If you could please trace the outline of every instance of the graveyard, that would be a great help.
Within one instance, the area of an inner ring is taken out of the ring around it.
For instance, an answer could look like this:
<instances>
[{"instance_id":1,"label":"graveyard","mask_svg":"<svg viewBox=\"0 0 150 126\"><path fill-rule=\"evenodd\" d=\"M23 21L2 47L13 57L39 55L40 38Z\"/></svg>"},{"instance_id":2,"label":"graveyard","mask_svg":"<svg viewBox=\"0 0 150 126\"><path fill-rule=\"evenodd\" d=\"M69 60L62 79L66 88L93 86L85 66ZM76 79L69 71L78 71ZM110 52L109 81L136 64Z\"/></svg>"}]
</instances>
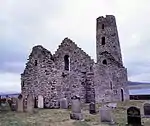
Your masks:
<instances>
[{"instance_id":1,"label":"graveyard","mask_svg":"<svg viewBox=\"0 0 150 126\"><path fill-rule=\"evenodd\" d=\"M89 111L89 104L82 104L81 106L82 116L83 114L83 119L79 121L79 120L70 119L70 117L71 109L47 109L37 108L32 111L24 112L11 111L10 108L5 108L5 111L1 106L0 111L0 126L109 126L109 125L100 121L100 117L99 108L103 105L101 104L96 104L96 109L97 113L95 114L90 114ZM150 118L146 117L144 117L143 104L149 102L147 101L129 101L125 102L118 102L116 108L112 109L112 115L111 115L114 120L115 124L115 126L125 126L127 123L127 109L132 106L135 107L133 106L140 108L141 117L141 121L144 126L150 126ZM147 115L148 113L148 111L147 110ZM148 107L146 109L148 110Z\"/></svg>"}]
</instances>

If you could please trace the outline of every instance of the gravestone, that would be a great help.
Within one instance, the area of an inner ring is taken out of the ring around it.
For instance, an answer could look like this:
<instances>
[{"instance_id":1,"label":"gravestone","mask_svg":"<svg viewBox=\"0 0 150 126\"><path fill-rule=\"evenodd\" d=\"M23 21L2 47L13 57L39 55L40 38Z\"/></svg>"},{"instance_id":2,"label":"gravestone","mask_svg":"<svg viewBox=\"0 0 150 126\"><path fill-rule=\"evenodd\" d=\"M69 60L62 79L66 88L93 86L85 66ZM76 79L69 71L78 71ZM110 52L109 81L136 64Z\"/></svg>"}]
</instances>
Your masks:
<instances>
[{"instance_id":1,"label":"gravestone","mask_svg":"<svg viewBox=\"0 0 150 126\"><path fill-rule=\"evenodd\" d=\"M81 112L81 108L80 97L76 96L74 96L70 99L72 99L71 110L70 118L76 120L82 120L83 118L83 114Z\"/></svg>"},{"instance_id":2,"label":"gravestone","mask_svg":"<svg viewBox=\"0 0 150 126\"><path fill-rule=\"evenodd\" d=\"M112 110L109 108L105 106L104 106L100 108L100 118L101 122L109 124L115 124L114 120L113 119Z\"/></svg>"},{"instance_id":3,"label":"gravestone","mask_svg":"<svg viewBox=\"0 0 150 126\"><path fill-rule=\"evenodd\" d=\"M91 102L89 106L89 113L92 114L96 114L96 107L94 102Z\"/></svg>"},{"instance_id":4,"label":"gravestone","mask_svg":"<svg viewBox=\"0 0 150 126\"><path fill-rule=\"evenodd\" d=\"M17 111L17 99L13 97L14 98L8 99L7 100L11 109L11 111Z\"/></svg>"},{"instance_id":5,"label":"gravestone","mask_svg":"<svg viewBox=\"0 0 150 126\"><path fill-rule=\"evenodd\" d=\"M141 126L141 118L140 109L135 107L131 107L127 109L127 117L128 125L135 126Z\"/></svg>"},{"instance_id":6,"label":"gravestone","mask_svg":"<svg viewBox=\"0 0 150 126\"><path fill-rule=\"evenodd\" d=\"M33 112L34 104L33 96L30 94L27 96L27 112Z\"/></svg>"},{"instance_id":7,"label":"gravestone","mask_svg":"<svg viewBox=\"0 0 150 126\"><path fill-rule=\"evenodd\" d=\"M12 97L11 99L7 99L9 100L7 101L11 109L12 107L13 101Z\"/></svg>"},{"instance_id":8,"label":"gravestone","mask_svg":"<svg viewBox=\"0 0 150 126\"><path fill-rule=\"evenodd\" d=\"M144 109L144 113L145 117L150 117L150 103L145 103L143 107Z\"/></svg>"},{"instance_id":9,"label":"gravestone","mask_svg":"<svg viewBox=\"0 0 150 126\"><path fill-rule=\"evenodd\" d=\"M23 98L21 94L17 97L19 98L17 100L18 104L17 111L19 112L23 112Z\"/></svg>"},{"instance_id":10,"label":"gravestone","mask_svg":"<svg viewBox=\"0 0 150 126\"><path fill-rule=\"evenodd\" d=\"M63 109L68 109L68 102L66 98L62 98L61 100L60 98L60 108Z\"/></svg>"},{"instance_id":11,"label":"gravestone","mask_svg":"<svg viewBox=\"0 0 150 126\"><path fill-rule=\"evenodd\" d=\"M38 108L44 108L44 99L42 95L39 95L38 98Z\"/></svg>"}]
</instances>

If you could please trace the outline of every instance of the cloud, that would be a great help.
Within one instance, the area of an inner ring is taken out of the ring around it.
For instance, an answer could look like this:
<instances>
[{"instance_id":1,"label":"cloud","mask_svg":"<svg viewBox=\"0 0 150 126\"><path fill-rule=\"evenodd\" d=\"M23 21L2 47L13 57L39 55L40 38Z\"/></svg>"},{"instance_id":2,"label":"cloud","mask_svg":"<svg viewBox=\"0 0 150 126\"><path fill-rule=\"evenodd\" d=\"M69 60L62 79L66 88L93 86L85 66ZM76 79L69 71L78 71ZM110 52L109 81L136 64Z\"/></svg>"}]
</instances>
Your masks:
<instances>
[{"instance_id":1,"label":"cloud","mask_svg":"<svg viewBox=\"0 0 150 126\"><path fill-rule=\"evenodd\" d=\"M6 93L11 92L12 93L21 92L20 75L18 74L16 74L12 73L14 74L10 73L0 73L0 93Z\"/></svg>"},{"instance_id":2,"label":"cloud","mask_svg":"<svg viewBox=\"0 0 150 126\"><path fill-rule=\"evenodd\" d=\"M20 74L22 73L25 67L25 62L21 62L17 61L19 62L5 62L2 64L1 65L0 69L1 67L0 72L6 72Z\"/></svg>"},{"instance_id":3,"label":"cloud","mask_svg":"<svg viewBox=\"0 0 150 126\"><path fill-rule=\"evenodd\" d=\"M65 37L69 37L74 41L94 59L96 59L96 18L103 15L110 14L115 14L118 27L119 36L123 58L124 63L128 70L130 80L150 81L149 77L150 73L148 71L150 68L150 58L148 55L150 52L148 48L150 38L148 33L150 33L150 19L146 17L150 12L149 6L150 2L149 0L141 1L143 0L128 0L124 1L116 0L74 0L43 0L20 0L22 1L14 0L0 0L0 58L0 72L3 73L16 74L20 75L20 72L23 71L25 63L31 50L34 45L40 44L47 48L53 53L54 53L58 46Z\"/></svg>"}]
</instances>

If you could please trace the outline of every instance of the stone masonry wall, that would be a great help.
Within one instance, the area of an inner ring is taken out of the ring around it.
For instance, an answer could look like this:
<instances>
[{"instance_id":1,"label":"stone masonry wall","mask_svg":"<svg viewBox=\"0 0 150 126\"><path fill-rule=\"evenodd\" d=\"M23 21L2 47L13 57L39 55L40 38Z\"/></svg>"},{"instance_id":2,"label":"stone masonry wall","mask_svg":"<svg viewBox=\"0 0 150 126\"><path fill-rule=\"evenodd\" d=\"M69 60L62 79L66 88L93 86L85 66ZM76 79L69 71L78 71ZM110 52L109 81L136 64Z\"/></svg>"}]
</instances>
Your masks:
<instances>
[{"instance_id":1,"label":"stone masonry wall","mask_svg":"<svg viewBox=\"0 0 150 126\"><path fill-rule=\"evenodd\" d=\"M124 92L123 96L125 101L129 99L129 94L127 86L127 81L126 74L127 76L126 69L127 68L119 68L114 65L107 64L107 66L105 65L96 64L95 67L96 68L95 71L94 84L95 82L95 96L96 102L109 102L118 101L122 101L121 97L122 98L121 90L122 88Z\"/></svg>"},{"instance_id":2,"label":"stone masonry wall","mask_svg":"<svg viewBox=\"0 0 150 126\"><path fill-rule=\"evenodd\" d=\"M91 86L86 85L91 83L86 83L86 73L91 71L92 73L93 69L92 66L93 68L94 61L83 51L74 44L70 39L66 38L62 43L54 55L52 55L49 51L45 49L41 46L37 46L33 47L33 49L29 57L29 61L27 62L26 67L23 74L21 75L22 85L22 93L25 97L29 94L33 94L36 98L40 95L44 96L44 102L47 106L52 107L54 103L56 107L59 103L59 99L64 97L68 98L70 104L71 98L71 96L75 95L79 95L81 98L82 102L87 102L86 98L87 94L86 88L88 87L88 93L89 91L95 89ZM72 70L68 71L64 70L64 57L66 54L70 56L70 69ZM95 98L92 96L88 96L89 101L91 100L90 98Z\"/></svg>"},{"instance_id":3,"label":"stone masonry wall","mask_svg":"<svg viewBox=\"0 0 150 126\"><path fill-rule=\"evenodd\" d=\"M27 94L32 94L33 96L37 98L39 94L43 96L45 101L43 102L48 105L46 106L52 107L54 103L55 104L57 104L53 106L57 106L58 103L57 103L60 96L61 95L59 91L61 87L60 88L61 82L61 78L60 74L61 74L55 67L55 65L51 53L45 49L41 46L38 46L34 47L32 52L30 56L29 55L29 60L28 62L25 70L21 77L22 81L22 94L25 96L29 95Z\"/></svg>"},{"instance_id":4,"label":"stone masonry wall","mask_svg":"<svg viewBox=\"0 0 150 126\"><path fill-rule=\"evenodd\" d=\"M66 97L69 99L74 95L78 95L81 97L81 101L84 102L86 101L86 88L88 83L86 83L86 76L87 72L93 71L93 67L94 61L90 59L92 58L89 56L71 40L67 38L65 38L62 42L57 51L55 52L54 57L54 61L56 65L56 68L62 71L62 74L65 74L65 78L64 76L62 80L62 85L64 85L64 92L68 91L67 92L68 96ZM63 68L65 68L65 64L64 59L65 55L68 55L70 59L70 70L68 71Z\"/></svg>"}]
</instances>

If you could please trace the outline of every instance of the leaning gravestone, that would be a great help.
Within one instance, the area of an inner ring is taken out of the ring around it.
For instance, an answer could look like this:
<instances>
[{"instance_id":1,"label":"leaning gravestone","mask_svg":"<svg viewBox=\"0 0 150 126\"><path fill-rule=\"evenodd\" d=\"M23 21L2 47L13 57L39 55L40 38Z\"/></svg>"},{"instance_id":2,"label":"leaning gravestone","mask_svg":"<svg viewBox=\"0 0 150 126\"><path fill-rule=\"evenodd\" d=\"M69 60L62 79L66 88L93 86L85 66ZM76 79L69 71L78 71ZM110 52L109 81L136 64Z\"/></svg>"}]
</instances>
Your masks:
<instances>
[{"instance_id":1,"label":"leaning gravestone","mask_svg":"<svg viewBox=\"0 0 150 126\"><path fill-rule=\"evenodd\" d=\"M66 98L62 98L61 100L60 98L60 108L63 109L68 109L68 102Z\"/></svg>"},{"instance_id":2,"label":"leaning gravestone","mask_svg":"<svg viewBox=\"0 0 150 126\"><path fill-rule=\"evenodd\" d=\"M144 109L144 116L146 117L150 117L150 103L145 103L143 107Z\"/></svg>"},{"instance_id":3,"label":"leaning gravestone","mask_svg":"<svg viewBox=\"0 0 150 126\"><path fill-rule=\"evenodd\" d=\"M109 108L105 106L104 106L100 108L100 119L102 123L113 124L115 123L113 119L112 110Z\"/></svg>"},{"instance_id":4,"label":"leaning gravestone","mask_svg":"<svg viewBox=\"0 0 150 126\"><path fill-rule=\"evenodd\" d=\"M17 111L19 112L23 112L23 98L21 94L18 96L18 98L17 103L18 101L18 106Z\"/></svg>"},{"instance_id":5,"label":"leaning gravestone","mask_svg":"<svg viewBox=\"0 0 150 126\"><path fill-rule=\"evenodd\" d=\"M89 106L89 113L92 114L96 114L96 107L94 102L91 102Z\"/></svg>"},{"instance_id":6,"label":"leaning gravestone","mask_svg":"<svg viewBox=\"0 0 150 126\"><path fill-rule=\"evenodd\" d=\"M39 95L38 98L38 108L44 108L44 99L42 95Z\"/></svg>"},{"instance_id":7,"label":"leaning gravestone","mask_svg":"<svg viewBox=\"0 0 150 126\"><path fill-rule=\"evenodd\" d=\"M70 99L72 99L71 109L72 111L70 115L70 118L76 120L82 120L83 118L83 114L81 112L81 108L80 97L76 96L74 96Z\"/></svg>"},{"instance_id":8,"label":"leaning gravestone","mask_svg":"<svg viewBox=\"0 0 150 126\"><path fill-rule=\"evenodd\" d=\"M135 126L142 126L141 123L141 118L140 109L135 107L131 107L127 109L127 117L128 125Z\"/></svg>"},{"instance_id":9,"label":"leaning gravestone","mask_svg":"<svg viewBox=\"0 0 150 126\"><path fill-rule=\"evenodd\" d=\"M27 96L27 112L33 112L34 104L33 96L30 94Z\"/></svg>"}]
</instances>

